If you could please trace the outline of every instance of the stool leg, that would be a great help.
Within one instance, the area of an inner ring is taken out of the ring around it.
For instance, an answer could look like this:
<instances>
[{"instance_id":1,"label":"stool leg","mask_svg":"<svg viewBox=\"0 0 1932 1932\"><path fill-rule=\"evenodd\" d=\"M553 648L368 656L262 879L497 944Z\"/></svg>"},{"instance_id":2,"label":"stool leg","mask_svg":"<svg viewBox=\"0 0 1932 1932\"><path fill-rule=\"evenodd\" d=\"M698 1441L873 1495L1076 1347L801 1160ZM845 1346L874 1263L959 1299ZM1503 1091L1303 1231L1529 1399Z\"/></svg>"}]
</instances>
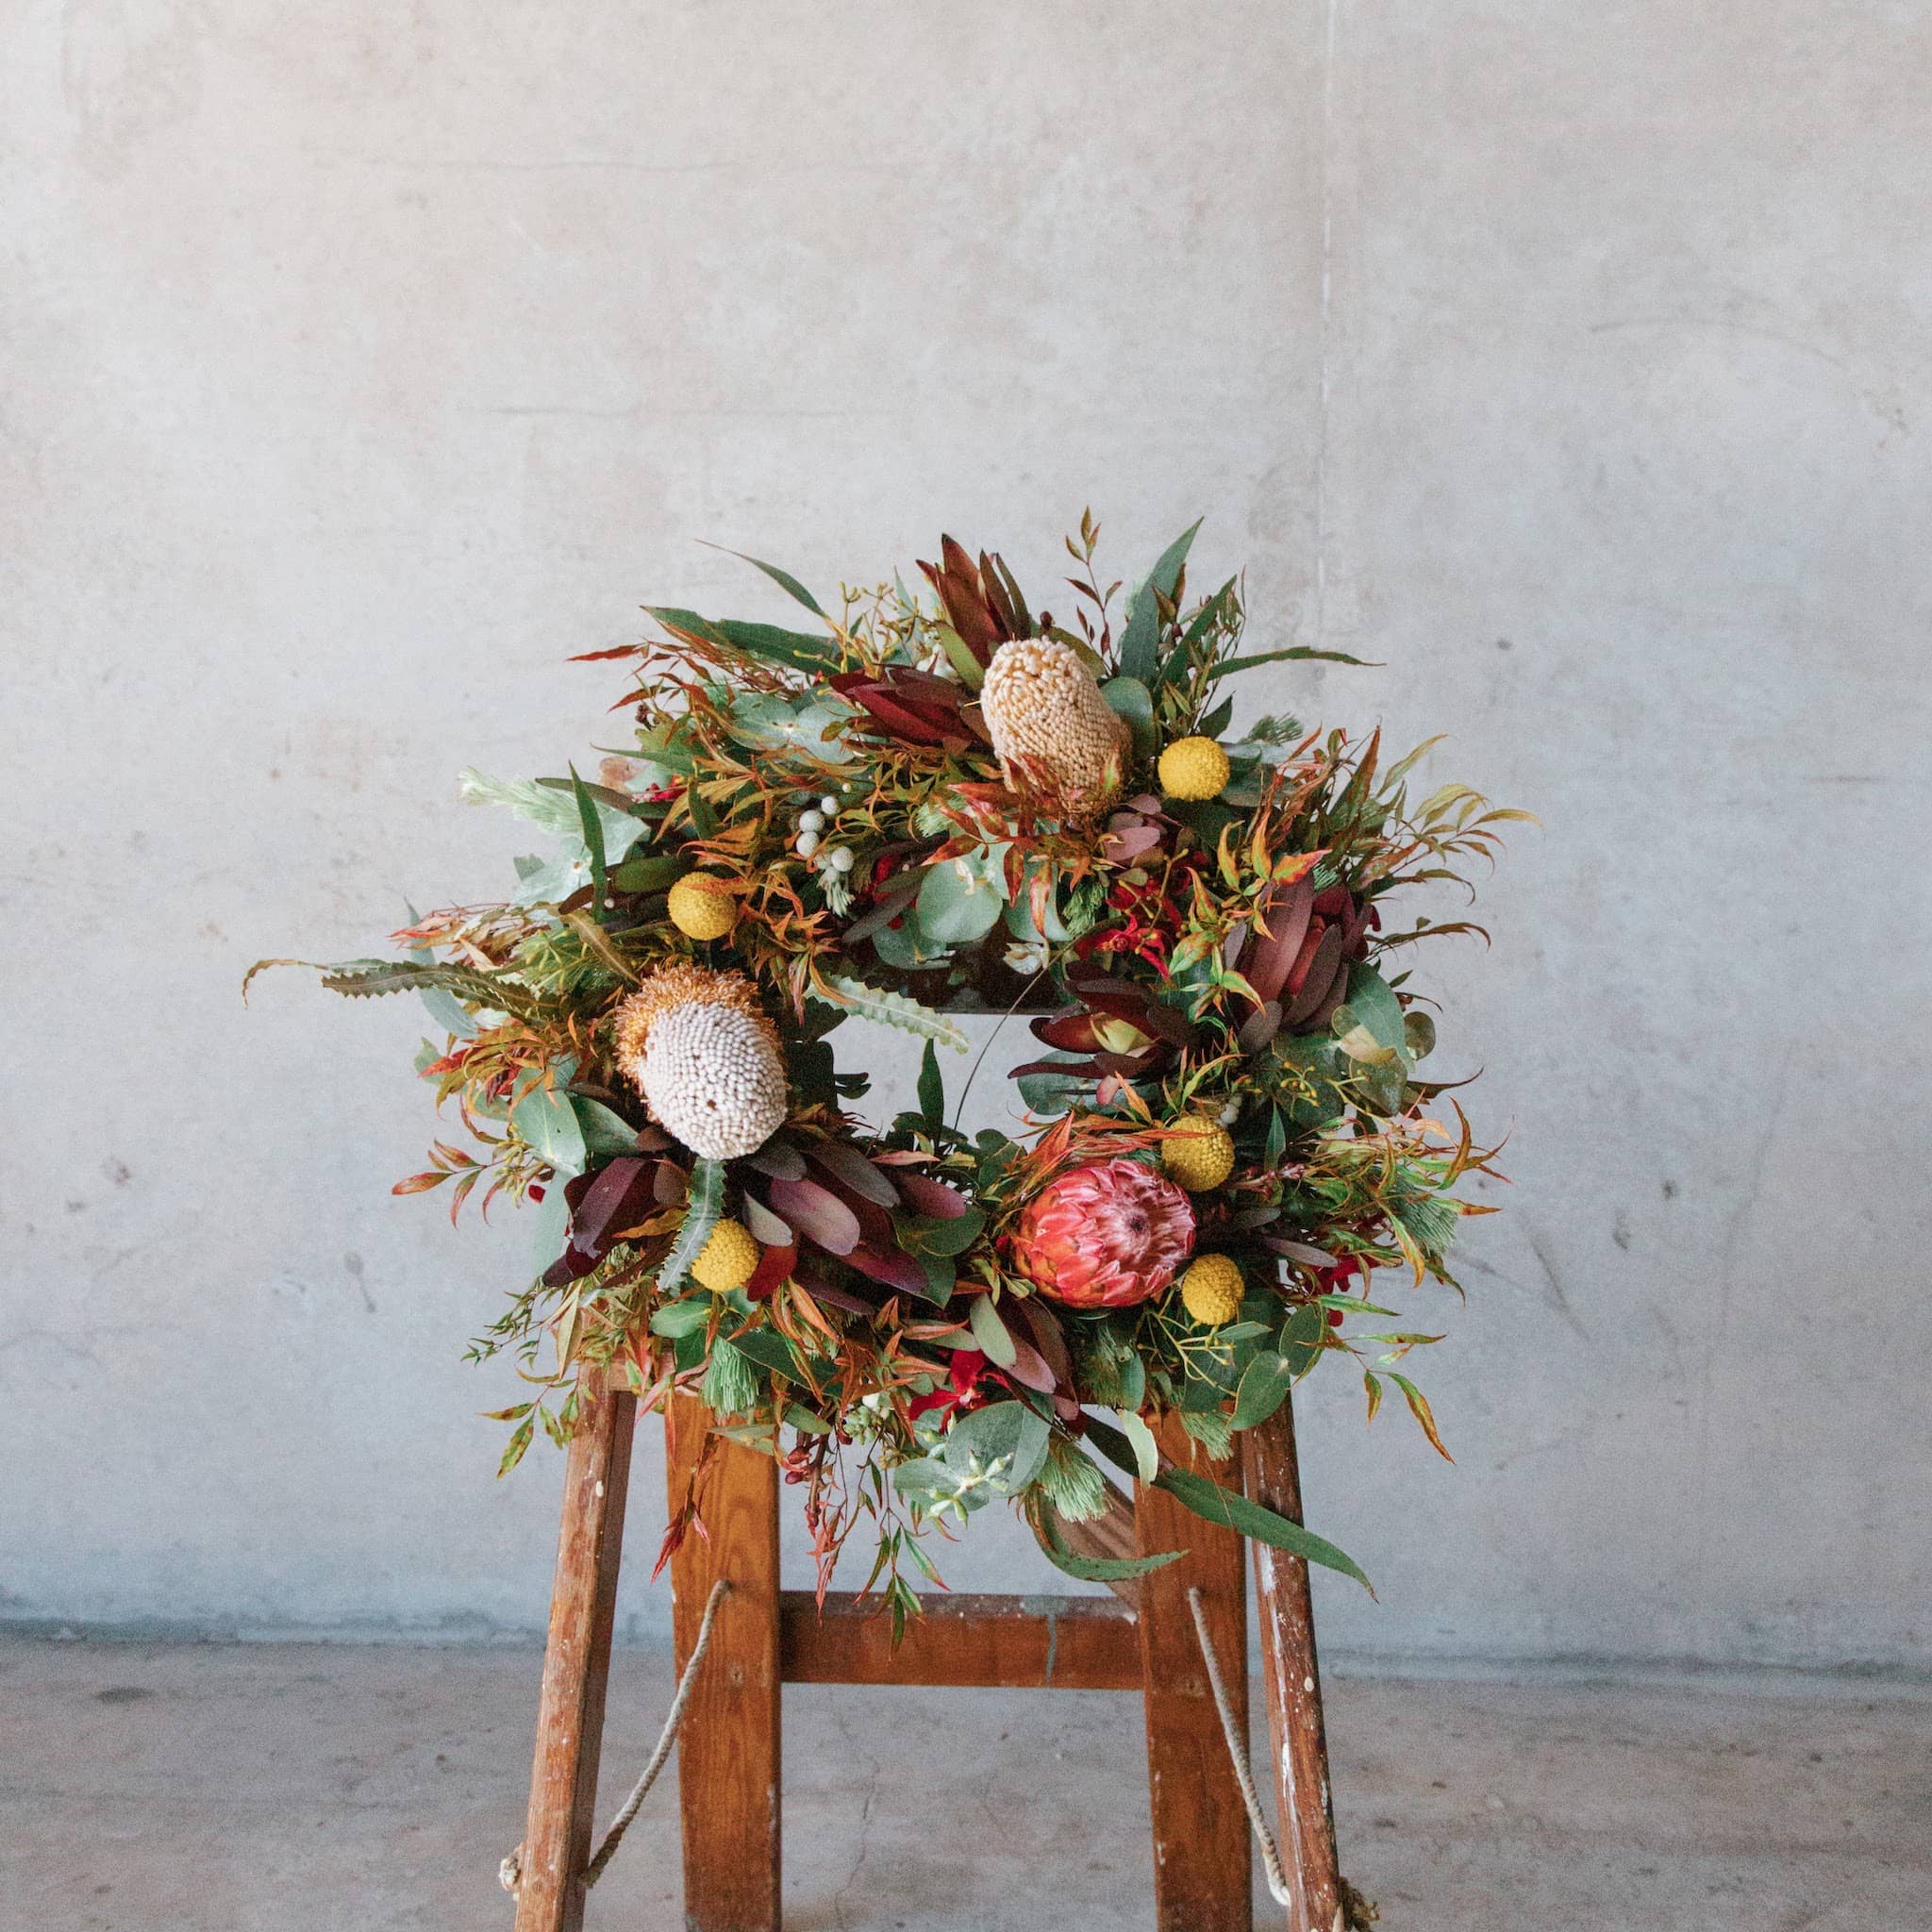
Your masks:
<instances>
[{"instance_id":1,"label":"stool leg","mask_svg":"<svg viewBox=\"0 0 1932 1932\"><path fill-rule=\"evenodd\" d=\"M1288 1910L1288 1932L1333 1932L1339 1912L1340 1890L1327 1759L1307 1562L1284 1552L1257 1544L1257 1586L1264 1674L1264 1691L1278 1777L1277 1805L1284 1868L1294 1901ZM1274 1418L1242 1433L1246 1493L1254 1500L1299 1524L1303 1515L1291 1402L1286 1401Z\"/></svg>"},{"instance_id":2,"label":"stool leg","mask_svg":"<svg viewBox=\"0 0 1932 1932\"><path fill-rule=\"evenodd\" d=\"M516 1932L576 1932L582 1924L585 1893L581 1880L591 1849L615 1600L636 1408L635 1396L623 1388L603 1388L601 1373L580 1382L580 1417L567 1455L561 1530L549 1622L531 1791L517 1898Z\"/></svg>"},{"instance_id":3,"label":"stool leg","mask_svg":"<svg viewBox=\"0 0 1932 1932\"><path fill-rule=\"evenodd\" d=\"M772 1458L727 1441L716 1444L701 1495L706 1537L692 1530L673 1558L674 1618L678 1669L690 1654L712 1585L721 1575L732 1585L715 1618L712 1643L697 1678L678 1740L687 1932L777 1932L780 1924L780 1753L782 1680L779 1649L777 1470ZM672 1509L679 1507L710 1426L710 1412L691 1397L677 1396L667 1420L667 1474Z\"/></svg>"},{"instance_id":4,"label":"stool leg","mask_svg":"<svg viewBox=\"0 0 1932 1932\"><path fill-rule=\"evenodd\" d=\"M1243 1540L1229 1528L1208 1523L1160 1490L1141 1486L1137 1491L1137 1535L1141 1554L1185 1549L1185 1557L1141 1577L1138 1617L1142 1655L1155 1866L1156 1923L1159 1932L1252 1932L1252 1856L1249 1827L1209 1685L1189 1601L1189 1589L1201 1589L1208 1623L1246 1747L1247 1695ZM1161 1420L1158 1441L1166 1456L1187 1467L1206 1457L1171 1414Z\"/></svg>"}]
</instances>

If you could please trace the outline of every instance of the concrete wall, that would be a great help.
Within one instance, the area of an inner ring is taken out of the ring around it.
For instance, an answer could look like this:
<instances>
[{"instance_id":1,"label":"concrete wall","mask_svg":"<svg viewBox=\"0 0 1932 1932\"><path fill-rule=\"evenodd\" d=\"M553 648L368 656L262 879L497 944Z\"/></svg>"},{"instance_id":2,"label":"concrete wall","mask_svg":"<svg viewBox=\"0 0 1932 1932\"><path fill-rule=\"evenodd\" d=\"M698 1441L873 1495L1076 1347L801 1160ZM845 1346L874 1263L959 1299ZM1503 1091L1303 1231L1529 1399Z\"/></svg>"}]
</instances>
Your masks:
<instances>
[{"instance_id":1,"label":"concrete wall","mask_svg":"<svg viewBox=\"0 0 1932 1932\"><path fill-rule=\"evenodd\" d=\"M426 1139L411 1008L346 1008L291 974L237 999L257 954L358 955L414 904L491 895L524 837L452 800L456 770L553 772L598 733L609 681L563 655L634 636L644 597L775 615L760 584L693 538L778 558L822 587L909 565L946 528L1002 548L1035 587L1090 501L1123 575L1203 509L1202 574L1243 564L1263 634L1358 647L1383 669L1256 677L1245 703L1451 740L1430 763L1541 814L1483 899L1495 950L1452 941L1420 965L1445 1001L1443 1063L1487 1070L1473 1104L1510 1141L1508 1213L1474 1225L1426 1380L1460 1466L1337 1381L1302 1402L1313 1518L1375 1574L1383 1601L1324 1592L1328 1641L1359 1652L1924 1666L1927 1654L1925 821L1928 444L1927 15L1884 0L1223 5L368 5L296 9L258 0L16 0L0 65L7 788L0 1609L12 1618L376 1633L525 1631L543 1614L557 1459L491 1480L507 1378L457 1358L523 1267L522 1232L451 1234L435 1203L388 1196ZM1018 1533L982 1518L948 1574L982 1586L1043 1574ZM663 1627L641 1563L625 1593L630 1628ZM633 1532L656 1539L654 1443Z\"/></svg>"}]
</instances>

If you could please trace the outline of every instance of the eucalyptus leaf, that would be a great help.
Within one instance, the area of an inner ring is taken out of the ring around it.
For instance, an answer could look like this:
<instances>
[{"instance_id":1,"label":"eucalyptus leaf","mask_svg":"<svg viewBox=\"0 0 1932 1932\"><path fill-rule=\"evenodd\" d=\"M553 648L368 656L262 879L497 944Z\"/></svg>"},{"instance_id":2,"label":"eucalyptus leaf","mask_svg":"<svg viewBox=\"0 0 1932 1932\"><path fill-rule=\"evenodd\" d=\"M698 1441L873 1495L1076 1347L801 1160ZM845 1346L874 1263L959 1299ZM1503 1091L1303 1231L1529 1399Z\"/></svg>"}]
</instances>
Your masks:
<instances>
[{"instance_id":1,"label":"eucalyptus leaf","mask_svg":"<svg viewBox=\"0 0 1932 1932\"><path fill-rule=\"evenodd\" d=\"M1289 1519L1193 1472L1172 1467L1163 1471L1157 1483L1202 1519L1232 1527L1239 1533L1357 1580L1374 1594L1365 1573L1344 1552Z\"/></svg>"},{"instance_id":2,"label":"eucalyptus leaf","mask_svg":"<svg viewBox=\"0 0 1932 1932\"><path fill-rule=\"evenodd\" d=\"M720 545L707 545L710 547L721 549L756 568L786 591L788 594L815 615L824 618L825 614L810 591L792 575L778 566Z\"/></svg>"},{"instance_id":3,"label":"eucalyptus leaf","mask_svg":"<svg viewBox=\"0 0 1932 1932\"><path fill-rule=\"evenodd\" d=\"M963 1471L970 1457L977 1456L983 1469L1001 1457L1010 1460L998 1485L1008 1493L1015 1493L1033 1481L1045 1462L1051 1432L1046 1420L1027 1406L1015 1400L991 1404L958 1417L945 1440L942 1454L950 1466Z\"/></svg>"},{"instance_id":4,"label":"eucalyptus leaf","mask_svg":"<svg viewBox=\"0 0 1932 1932\"><path fill-rule=\"evenodd\" d=\"M1075 1103L1086 1099L1093 1089L1092 1075L1079 1075L1049 1071L1018 1075L1016 1083L1023 1104L1032 1112L1045 1119L1063 1114ZM1067 1054L1054 1054L1041 1057L1045 1060L1071 1066L1080 1064L1083 1057Z\"/></svg>"},{"instance_id":5,"label":"eucalyptus leaf","mask_svg":"<svg viewBox=\"0 0 1932 1932\"><path fill-rule=\"evenodd\" d=\"M1244 1371L1238 1389L1231 1421L1234 1430L1250 1428L1274 1415L1288 1396L1295 1378L1294 1368L1288 1358L1273 1350L1257 1353Z\"/></svg>"},{"instance_id":6,"label":"eucalyptus leaf","mask_svg":"<svg viewBox=\"0 0 1932 1932\"><path fill-rule=\"evenodd\" d=\"M908 916L900 925L882 924L871 934L874 949L879 960L888 966L902 971L930 970L944 964L952 956L952 948L929 939L922 932L914 917Z\"/></svg>"},{"instance_id":7,"label":"eucalyptus leaf","mask_svg":"<svg viewBox=\"0 0 1932 1932\"><path fill-rule=\"evenodd\" d=\"M920 1112L929 1134L936 1134L944 1125L944 1091L942 1075L938 1063L934 1042L927 1041L923 1050L917 1087Z\"/></svg>"},{"instance_id":8,"label":"eucalyptus leaf","mask_svg":"<svg viewBox=\"0 0 1932 1932\"><path fill-rule=\"evenodd\" d=\"M447 1034L463 1039L474 1038L478 1029L475 1021L452 992L442 986L428 986L419 990L419 995L434 1022Z\"/></svg>"},{"instance_id":9,"label":"eucalyptus leaf","mask_svg":"<svg viewBox=\"0 0 1932 1932\"><path fill-rule=\"evenodd\" d=\"M1066 1574L1083 1581L1105 1583L1124 1582L1144 1575L1178 1559L1187 1553L1180 1551L1159 1553L1129 1558L1088 1557L1070 1549L1059 1535L1049 1507L1040 1510L1034 1520L1037 1541L1050 1562Z\"/></svg>"},{"instance_id":10,"label":"eucalyptus leaf","mask_svg":"<svg viewBox=\"0 0 1932 1932\"><path fill-rule=\"evenodd\" d=\"M537 1273L548 1269L563 1250L568 1235L569 1216L564 1189L560 1180L547 1188L541 1202L537 1205L532 1223L532 1245L533 1268Z\"/></svg>"},{"instance_id":11,"label":"eucalyptus leaf","mask_svg":"<svg viewBox=\"0 0 1932 1932\"><path fill-rule=\"evenodd\" d=\"M1282 1357L1289 1364L1294 1377L1298 1380L1309 1372L1321 1356L1327 1328L1326 1312L1319 1304L1305 1304L1292 1309L1282 1325L1277 1344Z\"/></svg>"},{"instance_id":12,"label":"eucalyptus leaf","mask_svg":"<svg viewBox=\"0 0 1932 1932\"><path fill-rule=\"evenodd\" d=\"M1373 965L1358 961L1350 968L1344 1008L1339 1008L1330 1026L1338 1040L1357 1024L1369 1034L1376 1045L1394 1055L1407 1053L1405 1014L1395 994ZM1350 1016L1344 1024L1342 1018L1343 1010ZM1367 1055L1356 1054L1354 1058L1366 1058Z\"/></svg>"},{"instance_id":13,"label":"eucalyptus leaf","mask_svg":"<svg viewBox=\"0 0 1932 1932\"><path fill-rule=\"evenodd\" d=\"M1110 708L1129 725L1137 758L1151 758L1158 747L1158 736L1154 716L1152 695L1146 684L1138 677L1124 675L1110 679L1101 686L1101 693Z\"/></svg>"},{"instance_id":14,"label":"eucalyptus leaf","mask_svg":"<svg viewBox=\"0 0 1932 1932\"><path fill-rule=\"evenodd\" d=\"M983 1507L989 1496L986 1491L977 1488L958 1495L958 1473L942 1456L928 1456L899 1463L892 1470L891 1478L894 1490L915 1501L927 1502L941 1495L952 1498L968 1511Z\"/></svg>"},{"instance_id":15,"label":"eucalyptus leaf","mask_svg":"<svg viewBox=\"0 0 1932 1932\"><path fill-rule=\"evenodd\" d=\"M1411 1008L1403 1014L1403 1030L1407 1052L1411 1060L1420 1060L1433 1052L1437 1041L1437 1029L1432 1015Z\"/></svg>"},{"instance_id":16,"label":"eucalyptus leaf","mask_svg":"<svg viewBox=\"0 0 1932 1932\"><path fill-rule=\"evenodd\" d=\"M915 904L920 929L929 939L947 945L971 942L984 936L999 920L1006 901L997 867L990 867L973 857L960 857L928 866Z\"/></svg>"},{"instance_id":17,"label":"eucalyptus leaf","mask_svg":"<svg viewBox=\"0 0 1932 1932\"><path fill-rule=\"evenodd\" d=\"M713 1306L712 1296L702 1292L685 1299L665 1303L653 1312L648 1324L651 1332L664 1338L674 1339L703 1331L709 1321Z\"/></svg>"},{"instance_id":18,"label":"eucalyptus leaf","mask_svg":"<svg viewBox=\"0 0 1932 1932\"><path fill-rule=\"evenodd\" d=\"M901 1247L919 1257L953 1257L968 1250L986 1225L986 1213L980 1208L969 1207L962 1214L951 1217L926 1216L896 1212L891 1216Z\"/></svg>"},{"instance_id":19,"label":"eucalyptus leaf","mask_svg":"<svg viewBox=\"0 0 1932 1932\"><path fill-rule=\"evenodd\" d=\"M999 1368L1010 1368L1017 1359L1015 1344L990 1294L974 1296L970 1304L969 1325L974 1340L983 1353Z\"/></svg>"},{"instance_id":20,"label":"eucalyptus leaf","mask_svg":"<svg viewBox=\"0 0 1932 1932\"><path fill-rule=\"evenodd\" d=\"M613 1155L635 1153L637 1149L637 1132L610 1108L589 1096L575 1094L569 1096L570 1105L575 1114L587 1153Z\"/></svg>"},{"instance_id":21,"label":"eucalyptus leaf","mask_svg":"<svg viewBox=\"0 0 1932 1932\"><path fill-rule=\"evenodd\" d=\"M509 1121L524 1142L561 1174L575 1175L583 1170L587 1157L586 1136L568 1094L540 1086L532 1088L511 1109Z\"/></svg>"},{"instance_id":22,"label":"eucalyptus leaf","mask_svg":"<svg viewBox=\"0 0 1932 1932\"><path fill-rule=\"evenodd\" d=\"M796 1350L783 1336L769 1328L749 1328L731 1336L732 1343L743 1356L768 1369L791 1380L800 1381L805 1379Z\"/></svg>"},{"instance_id":23,"label":"eucalyptus leaf","mask_svg":"<svg viewBox=\"0 0 1932 1932\"><path fill-rule=\"evenodd\" d=\"M1171 599L1174 596L1183 566L1203 520L1199 519L1163 552L1147 577L1130 591L1126 604L1126 623L1121 638L1120 667L1123 674L1151 685L1157 675L1161 625L1155 591Z\"/></svg>"},{"instance_id":24,"label":"eucalyptus leaf","mask_svg":"<svg viewBox=\"0 0 1932 1932\"><path fill-rule=\"evenodd\" d=\"M1150 1427L1136 1411L1122 1409L1117 1411L1123 1433L1131 1446L1135 1456L1139 1479L1144 1483L1154 1483L1158 1477L1159 1469L1159 1454L1157 1441Z\"/></svg>"}]
</instances>

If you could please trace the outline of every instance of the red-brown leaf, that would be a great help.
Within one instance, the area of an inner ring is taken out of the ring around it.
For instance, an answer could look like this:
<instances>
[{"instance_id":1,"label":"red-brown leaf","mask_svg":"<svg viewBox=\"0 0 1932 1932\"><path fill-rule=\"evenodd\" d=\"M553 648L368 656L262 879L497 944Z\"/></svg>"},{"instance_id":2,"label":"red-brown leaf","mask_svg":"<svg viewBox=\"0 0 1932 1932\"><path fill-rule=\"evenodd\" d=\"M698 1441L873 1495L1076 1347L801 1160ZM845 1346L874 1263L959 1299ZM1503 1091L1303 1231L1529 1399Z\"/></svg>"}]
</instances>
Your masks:
<instances>
[{"instance_id":1,"label":"red-brown leaf","mask_svg":"<svg viewBox=\"0 0 1932 1932\"><path fill-rule=\"evenodd\" d=\"M1310 924L1313 891L1306 878L1290 886L1273 888L1257 908L1255 930L1241 957L1241 971L1263 1004L1280 996Z\"/></svg>"},{"instance_id":2,"label":"red-brown leaf","mask_svg":"<svg viewBox=\"0 0 1932 1932\"><path fill-rule=\"evenodd\" d=\"M1340 980L1345 987L1346 964L1343 956L1343 928L1338 924L1328 926L1315 947L1300 988L1284 1010L1284 1024L1299 1025L1322 1009ZM1328 1009L1341 1003L1339 991Z\"/></svg>"},{"instance_id":3,"label":"red-brown leaf","mask_svg":"<svg viewBox=\"0 0 1932 1932\"><path fill-rule=\"evenodd\" d=\"M924 1268L909 1257L895 1249L883 1249L859 1241L844 1255L848 1264L862 1274L892 1289L924 1296L931 1291Z\"/></svg>"},{"instance_id":4,"label":"red-brown leaf","mask_svg":"<svg viewBox=\"0 0 1932 1932\"><path fill-rule=\"evenodd\" d=\"M774 1246L766 1248L745 1288L746 1296L755 1303L768 1300L779 1286L790 1276L797 1262L798 1250L795 1244L788 1246Z\"/></svg>"},{"instance_id":5,"label":"red-brown leaf","mask_svg":"<svg viewBox=\"0 0 1932 1932\"><path fill-rule=\"evenodd\" d=\"M811 1180L774 1178L768 1190L771 1205L792 1227L834 1255L849 1255L860 1241L860 1224L854 1210L834 1192Z\"/></svg>"},{"instance_id":6,"label":"red-brown leaf","mask_svg":"<svg viewBox=\"0 0 1932 1932\"><path fill-rule=\"evenodd\" d=\"M957 1191L931 1177L915 1172L903 1172L898 1176L898 1186L917 1213L938 1219L956 1219L966 1213L968 1203Z\"/></svg>"},{"instance_id":7,"label":"red-brown leaf","mask_svg":"<svg viewBox=\"0 0 1932 1932\"><path fill-rule=\"evenodd\" d=\"M878 1206L889 1209L900 1207L900 1197L892 1182L855 1147L841 1141L813 1142L808 1149L808 1158L856 1193Z\"/></svg>"},{"instance_id":8,"label":"red-brown leaf","mask_svg":"<svg viewBox=\"0 0 1932 1932\"><path fill-rule=\"evenodd\" d=\"M1030 1331L1035 1345L1060 1384L1072 1384L1073 1376L1071 1359L1059 1324L1052 1312L1035 1298L1029 1297L1012 1304Z\"/></svg>"}]
</instances>

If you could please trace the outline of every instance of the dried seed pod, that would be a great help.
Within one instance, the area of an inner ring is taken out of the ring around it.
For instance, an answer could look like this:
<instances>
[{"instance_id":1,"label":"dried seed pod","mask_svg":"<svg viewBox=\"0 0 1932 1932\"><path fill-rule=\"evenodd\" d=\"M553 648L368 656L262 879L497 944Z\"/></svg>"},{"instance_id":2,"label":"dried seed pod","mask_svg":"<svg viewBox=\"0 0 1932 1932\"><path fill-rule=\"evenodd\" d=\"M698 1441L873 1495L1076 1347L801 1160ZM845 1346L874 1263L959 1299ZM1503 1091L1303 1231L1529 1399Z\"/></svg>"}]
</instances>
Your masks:
<instances>
[{"instance_id":1,"label":"dried seed pod","mask_svg":"<svg viewBox=\"0 0 1932 1932\"><path fill-rule=\"evenodd\" d=\"M616 1024L619 1066L641 1090L654 1118L698 1156L726 1160L755 1152L783 1124L788 1108L785 1069L778 1035L744 976L678 963L657 971L620 1008Z\"/></svg>"},{"instance_id":2,"label":"dried seed pod","mask_svg":"<svg viewBox=\"0 0 1932 1932\"><path fill-rule=\"evenodd\" d=\"M1069 816L1089 817L1105 810L1120 794L1131 753L1131 736L1125 722L1109 708L1091 674L1070 646L1051 639L1024 639L1004 643L993 653L980 695L981 709L1009 786L1042 795Z\"/></svg>"}]
</instances>

